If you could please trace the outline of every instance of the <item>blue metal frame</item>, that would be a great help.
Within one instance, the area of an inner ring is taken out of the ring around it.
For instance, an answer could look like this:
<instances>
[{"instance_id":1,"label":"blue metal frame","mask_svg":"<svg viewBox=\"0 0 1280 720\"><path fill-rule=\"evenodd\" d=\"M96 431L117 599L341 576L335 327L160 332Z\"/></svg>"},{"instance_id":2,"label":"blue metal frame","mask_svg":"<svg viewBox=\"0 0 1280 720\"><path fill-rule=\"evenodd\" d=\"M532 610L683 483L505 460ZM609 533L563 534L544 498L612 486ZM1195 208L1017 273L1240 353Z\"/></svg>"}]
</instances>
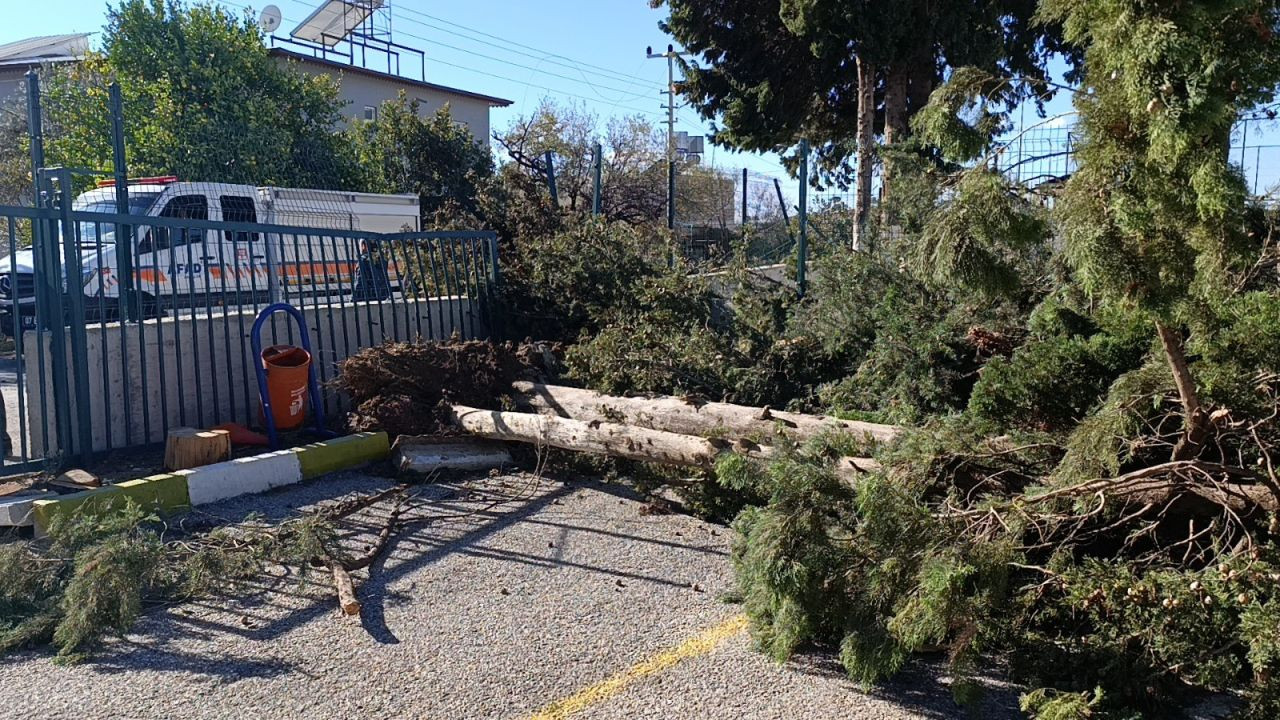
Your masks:
<instances>
[{"instance_id":1,"label":"blue metal frame","mask_svg":"<svg viewBox=\"0 0 1280 720\"><path fill-rule=\"evenodd\" d=\"M308 367L308 387L314 422L313 432L323 437L336 437L336 434L326 428L323 401L316 375L316 367L305 319L298 309L287 303L275 303L261 310L250 331L254 365L270 447L279 450L279 439L273 416L265 369L261 360L262 353L261 330L267 319L276 312L284 312L290 315L298 326L301 347L313 358Z\"/></svg>"}]
</instances>

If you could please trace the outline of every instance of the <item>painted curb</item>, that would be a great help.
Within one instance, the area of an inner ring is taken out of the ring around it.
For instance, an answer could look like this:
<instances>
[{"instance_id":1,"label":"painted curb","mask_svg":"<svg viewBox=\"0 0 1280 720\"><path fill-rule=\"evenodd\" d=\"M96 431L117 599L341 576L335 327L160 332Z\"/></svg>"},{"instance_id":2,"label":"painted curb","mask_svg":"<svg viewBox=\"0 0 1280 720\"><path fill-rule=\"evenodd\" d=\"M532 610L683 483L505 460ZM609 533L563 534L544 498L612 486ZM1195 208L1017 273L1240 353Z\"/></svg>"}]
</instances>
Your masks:
<instances>
[{"instance_id":1,"label":"painted curb","mask_svg":"<svg viewBox=\"0 0 1280 720\"><path fill-rule=\"evenodd\" d=\"M128 497L145 508L171 514L185 511L194 505L202 505L242 495L261 493L269 490L385 458L390 452L389 436L384 432L357 434L303 446L125 482L48 499L26 499L0 504L0 526L18 526L34 524L39 532L46 532L50 523L57 517L77 511L99 513L121 508Z\"/></svg>"},{"instance_id":2,"label":"painted curb","mask_svg":"<svg viewBox=\"0 0 1280 720\"><path fill-rule=\"evenodd\" d=\"M127 499L131 499L144 509L172 514L188 510L191 505L185 476L177 473L171 473L152 476L61 496L47 500L42 499L33 501L32 512L35 523L39 529L46 532L54 518L78 512L103 513L123 507Z\"/></svg>"},{"instance_id":3,"label":"painted curb","mask_svg":"<svg viewBox=\"0 0 1280 720\"><path fill-rule=\"evenodd\" d=\"M192 505L202 505L241 495L265 492L275 487L296 483L303 479L297 454L290 450L283 450L204 466L185 471L189 493Z\"/></svg>"},{"instance_id":4,"label":"painted curb","mask_svg":"<svg viewBox=\"0 0 1280 720\"><path fill-rule=\"evenodd\" d=\"M390 452L390 437L384 432L371 432L351 435L327 441L310 444L292 450L298 455L303 479L308 479L368 462L385 458Z\"/></svg>"}]
</instances>

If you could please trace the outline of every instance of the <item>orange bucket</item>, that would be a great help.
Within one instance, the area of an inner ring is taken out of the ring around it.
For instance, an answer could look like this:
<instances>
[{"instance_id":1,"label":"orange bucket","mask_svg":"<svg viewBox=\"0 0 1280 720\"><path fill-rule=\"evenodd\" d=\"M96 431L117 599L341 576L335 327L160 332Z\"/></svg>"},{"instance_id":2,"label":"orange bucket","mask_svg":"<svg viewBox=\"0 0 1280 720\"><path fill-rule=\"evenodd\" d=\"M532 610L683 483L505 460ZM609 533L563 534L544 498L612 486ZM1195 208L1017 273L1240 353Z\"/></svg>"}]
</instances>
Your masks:
<instances>
[{"instance_id":1,"label":"orange bucket","mask_svg":"<svg viewBox=\"0 0 1280 720\"><path fill-rule=\"evenodd\" d=\"M277 430L292 430L301 426L305 420L308 403L308 384L311 355L304 348L288 345L278 345L264 349L261 354L261 360L265 370L268 393L273 419Z\"/></svg>"}]
</instances>

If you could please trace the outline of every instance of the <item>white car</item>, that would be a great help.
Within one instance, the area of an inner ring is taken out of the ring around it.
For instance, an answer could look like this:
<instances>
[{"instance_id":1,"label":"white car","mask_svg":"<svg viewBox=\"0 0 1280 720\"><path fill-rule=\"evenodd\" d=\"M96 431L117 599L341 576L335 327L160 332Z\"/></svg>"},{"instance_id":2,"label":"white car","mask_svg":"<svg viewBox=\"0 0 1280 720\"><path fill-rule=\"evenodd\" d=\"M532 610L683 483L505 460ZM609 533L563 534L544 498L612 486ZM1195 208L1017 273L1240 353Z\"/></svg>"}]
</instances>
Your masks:
<instances>
[{"instance_id":1,"label":"white car","mask_svg":"<svg viewBox=\"0 0 1280 720\"><path fill-rule=\"evenodd\" d=\"M128 189L130 216L174 218L179 226L149 226L142 220L133 220L133 276L145 317L156 317L167 309L203 305L239 306L270 300L360 292L361 273L368 275L373 243L340 231L383 233L415 232L421 227L417 195L389 195L180 181L167 177L130 181ZM114 183L105 184L76 198L72 206L80 237L83 276L73 283L62 270L64 292L82 287L88 319L116 319L121 282L113 219L91 220L81 213L115 214L118 208ZM15 299L22 329L35 327L35 282L31 249L0 261L0 332L12 334ZM287 233L182 226L181 220L278 225L316 230ZM377 288L365 287L363 299L383 299L397 283L396 268L384 262L377 270Z\"/></svg>"}]
</instances>

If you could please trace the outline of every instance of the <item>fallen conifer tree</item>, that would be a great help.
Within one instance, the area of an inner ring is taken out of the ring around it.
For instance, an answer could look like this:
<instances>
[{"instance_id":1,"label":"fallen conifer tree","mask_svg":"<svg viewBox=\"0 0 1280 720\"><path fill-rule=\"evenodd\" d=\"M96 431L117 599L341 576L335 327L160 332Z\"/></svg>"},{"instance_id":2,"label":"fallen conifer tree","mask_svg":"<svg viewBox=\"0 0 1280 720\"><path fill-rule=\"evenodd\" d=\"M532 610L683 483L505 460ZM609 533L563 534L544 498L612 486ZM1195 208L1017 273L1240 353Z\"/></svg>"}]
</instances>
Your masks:
<instances>
[{"instance_id":1,"label":"fallen conifer tree","mask_svg":"<svg viewBox=\"0 0 1280 720\"><path fill-rule=\"evenodd\" d=\"M706 438L599 420L585 421L531 413L502 412L455 405L452 409L454 422L458 428L479 437L518 442L664 465L712 469L724 455L735 454L758 460L766 460L775 456L774 448L744 439L734 440ZM849 477L880 467L870 458L838 458L832 466L841 477Z\"/></svg>"},{"instance_id":2,"label":"fallen conifer tree","mask_svg":"<svg viewBox=\"0 0 1280 720\"><path fill-rule=\"evenodd\" d=\"M517 405L577 420L611 422L688 435L754 440L769 445L775 436L782 435L794 442L807 442L825 433L843 432L861 441L885 442L894 439L901 431L892 425L846 420L829 416L804 414L697 399L664 396L644 397L623 397L595 392L591 390L517 380L513 385Z\"/></svg>"}]
</instances>

